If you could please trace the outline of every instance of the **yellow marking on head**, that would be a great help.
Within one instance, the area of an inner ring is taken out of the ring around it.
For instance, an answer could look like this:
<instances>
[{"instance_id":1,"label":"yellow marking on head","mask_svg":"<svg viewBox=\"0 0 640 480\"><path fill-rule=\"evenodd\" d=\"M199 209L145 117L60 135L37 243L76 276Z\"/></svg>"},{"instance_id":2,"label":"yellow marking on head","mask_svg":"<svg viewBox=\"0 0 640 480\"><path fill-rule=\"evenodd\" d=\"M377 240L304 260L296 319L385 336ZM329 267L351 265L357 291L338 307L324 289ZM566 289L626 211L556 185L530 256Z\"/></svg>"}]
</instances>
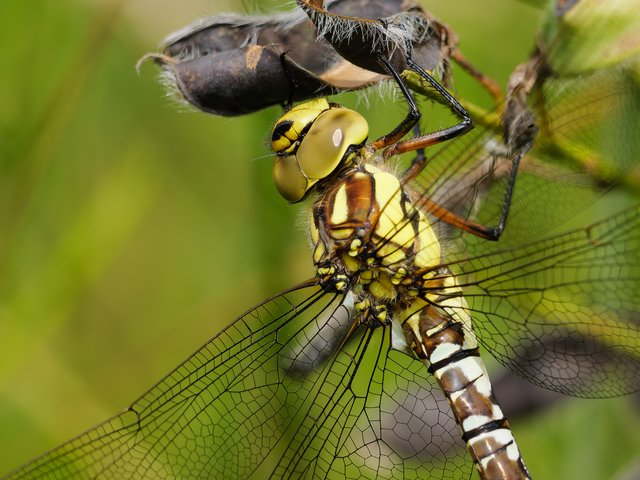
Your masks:
<instances>
[{"instance_id":1,"label":"yellow marking on head","mask_svg":"<svg viewBox=\"0 0 640 480\"><path fill-rule=\"evenodd\" d=\"M293 148L297 148L296 142L299 140L300 134L314 122L322 112L329 110L331 107L325 98L317 98L296 106L291 109L280 117L274 126L272 133L272 139L271 146L275 153L291 153Z\"/></svg>"}]
</instances>

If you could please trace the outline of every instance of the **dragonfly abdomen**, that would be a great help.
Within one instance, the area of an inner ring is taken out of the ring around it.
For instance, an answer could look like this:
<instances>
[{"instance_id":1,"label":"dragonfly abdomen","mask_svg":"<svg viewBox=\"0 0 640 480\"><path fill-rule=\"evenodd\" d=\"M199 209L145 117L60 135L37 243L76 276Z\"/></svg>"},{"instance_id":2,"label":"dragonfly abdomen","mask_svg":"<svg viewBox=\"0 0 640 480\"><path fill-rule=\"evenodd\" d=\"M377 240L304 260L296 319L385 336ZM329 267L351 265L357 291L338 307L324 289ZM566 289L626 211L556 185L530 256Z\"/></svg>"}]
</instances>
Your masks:
<instances>
[{"instance_id":1,"label":"dragonfly abdomen","mask_svg":"<svg viewBox=\"0 0 640 480\"><path fill-rule=\"evenodd\" d=\"M404 332L416 355L429 363L429 372L433 374L451 406L454 416L462 431L462 435L482 480L525 480L531 478L524 463L506 418L496 400L491 383L483 362L479 355L477 343L467 312L468 308L463 296L446 298L438 306L430 304L404 321Z\"/></svg>"}]
</instances>

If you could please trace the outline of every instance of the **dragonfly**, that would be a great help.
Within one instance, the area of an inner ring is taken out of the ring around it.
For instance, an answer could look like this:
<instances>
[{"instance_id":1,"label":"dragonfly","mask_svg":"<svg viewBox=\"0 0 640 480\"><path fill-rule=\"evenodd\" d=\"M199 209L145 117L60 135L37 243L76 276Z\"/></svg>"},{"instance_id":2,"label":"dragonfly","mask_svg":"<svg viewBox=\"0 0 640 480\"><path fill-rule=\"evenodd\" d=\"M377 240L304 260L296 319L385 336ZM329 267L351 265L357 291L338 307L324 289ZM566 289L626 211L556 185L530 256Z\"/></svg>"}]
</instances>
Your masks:
<instances>
[{"instance_id":1,"label":"dragonfly","mask_svg":"<svg viewBox=\"0 0 640 480\"><path fill-rule=\"evenodd\" d=\"M487 130L479 129L455 141L456 148L445 148L409 164L403 175L386 168L385 147L398 154L411 143L371 147L363 144L363 119L353 112L341 126L359 125L358 136L341 155L326 155L348 169L353 165L396 185L369 230L383 234L373 243L374 257L364 254L365 247L348 241L338 274L323 262L321 238L318 215L312 214L311 229L318 275L248 311L119 415L35 461L8 478L56 478L103 478L242 477L326 477L330 478L397 477L426 473L436 478L467 478L472 467L459 450L463 448L447 398L420 358L426 355L412 326L412 310L400 309L414 297L440 315L453 319L469 342L475 331L481 347L529 380L563 392L586 396L616 395L637 389L638 329L637 325L638 247L638 206L625 210L603 221L550 238L518 245L532 230L507 228L498 246L468 234L482 191L464 184L452 193L450 186L470 177L465 167L485 165L485 158L497 158L500 149L487 140ZM323 114L347 111L324 103L320 108L304 106L282 117L273 129L277 152L295 122L290 117L308 109L315 112L303 138L292 136L295 155L314 138L310 131ZM552 186L555 172L527 167L515 193L515 206L531 199L541 182ZM318 210L337 210L342 168L311 186L310 190L325 188ZM420 258L425 253L431 264L417 285L418 295L412 295L409 274L393 268L403 260ZM445 215L433 203L447 205L447 212L468 211L464 214ZM521 219L529 210L516 208L510 218ZM386 299L398 289L410 299ZM295 201L286 184L278 189ZM407 252L408 243L398 239L407 237L415 250ZM488 200L480 199L482 206L492 206ZM382 297L372 294L380 287ZM378 227L387 218L387 228Z\"/></svg>"}]
</instances>

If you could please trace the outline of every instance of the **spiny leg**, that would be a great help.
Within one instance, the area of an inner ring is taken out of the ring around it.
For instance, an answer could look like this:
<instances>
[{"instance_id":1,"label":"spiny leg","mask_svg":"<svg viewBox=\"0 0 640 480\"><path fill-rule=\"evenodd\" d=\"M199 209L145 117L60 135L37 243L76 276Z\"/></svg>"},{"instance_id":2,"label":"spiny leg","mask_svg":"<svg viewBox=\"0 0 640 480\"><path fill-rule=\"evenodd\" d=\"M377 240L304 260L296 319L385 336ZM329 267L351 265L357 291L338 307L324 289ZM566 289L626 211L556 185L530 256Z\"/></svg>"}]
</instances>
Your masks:
<instances>
[{"instance_id":1,"label":"spiny leg","mask_svg":"<svg viewBox=\"0 0 640 480\"><path fill-rule=\"evenodd\" d=\"M464 108L451 94L423 69L409 58L407 58L407 65L428 81L448 102L452 111L462 118L461 122L451 127L421 136L417 125L420 115L416 103L400 77L387 60L383 57L379 57L380 61L395 79L404 96L409 104L409 112L407 116L392 132L374 141L372 145L377 149L390 145L383 154L387 158L393 155L413 151L417 153L410 167L401 175L401 182L405 184L411 181L420 173L427 163L427 159L424 148L447 140L467 132L473 127L470 117ZM498 228L486 227L482 225L468 220L450 211L427 198L423 198L420 205L436 217L450 224L483 238L497 239L504 228L506 217L504 213ZM404 142L394 143L393 140L402 138L413 127L417 137Z\"/></svg>"},{"instance_id":2,"label":"spiny leg","mask_svg":"<svg viewBox=\"0 0 640 480\"><path fill-rule=\"evenodd\" d=\"M421 117L421 114L414 99L397 71L392 66L388 60L383 56L379 55L378 60L384 68L395 80L402 94L405 98L409 106L409 111L406 116L399 125L394 128L391 132L373 141L371 145L376 151L397 143L417 124Z\"/></svg>"},{"instance_id":3,"label":"spiny leg","mask_svg":"<svg viewBox=\"0 0 640 480\"><path fill-rule=\"evenodd\" d=\"M416 204L427 211L435 217L455 227L484 239L495 241L499 239L505 228L509 212L516 181L520 161L533 144L533 140L524 146L514 157L512 161L512 166L506 190L501 214L497 226L487 226L467 219L449 210L426 196L417 201ZM417 157L421 157L419 153Z\"/></svg>"},{"instance_id":4,"label":"spiny leg","mask_svg":"<svg viewBox=\"0 0 640 480\"><path fill-rule=\"evenodd\" d=\"M404 173L401 178L403 183L413 180L422 170L428 161L421 149L427 146L433 145L465 133L472 128L471 120L465 110L454 97L447 92L444 88L423 69L409 58L407 62L408 66L413 69L422 76L448 101L452 111L463 118L462 122L446 129L392 145L384 152L385 156L409 152L416 150L417 154L411 165ZM521 159L531 147L533 143L533 136L525 143L513 157L511 170L500 217L497 226L487 226L469 220L454 213L426 197L420 201L421 206L438 218L451 225L485 239L492 240L498 240L505 228L509 212L519 165Z\"/></svg>"},{"instance_id":5,"label":"spiny leg","mask_svg":"<svg viewBox=\"0 0 640 480\"><path fill-rule=\"evenodd\" d=\"M467 132L473 128L473 124L469 115L461 104L438 82L421 67L410 58L407 58L407 65L431 84L432 87L446 100L449 107L461 120L458 124L405 141L395 143L389 146L384 153L385 159L391 156L418 150L454 138ZM410 166L403 174L401 178L404 183L413 180L422 170L426 164L426 156L418 154Z\"/></svg>"},{"instance_id":6,"label":"spiny leg","mask_svg":"<svg viewBox=\"0 0 640 480\"><path fill-rule=\"evenodd\" d=\"M458 136L472 129L473 125L470 117L462 105L438 82L421 67L414 62L408 54L407 59L407 66L415 71L433 86L436 91L446 100L450 109L462 120L458 124L441 130L423 135L417 135L413 139L402 142L399 141L417 124L421 115L416 103L400 76L385 57L379 56L379 61L389 73L393 76L409 106L409 111L406 117L395 129L371 143L372 147L377 150L387 147L384 153L385 158L395 155L412 151L416 151L417 155L412 164L402 176L402 181L409 181L417 176L426 164L427 160L423 150L424 148Z\"/></svg>"},{"instance_id":7,"label":"spiny leg","mask_svg":"<svg viewBox=\"0 0 640 480\"><path fill-rule=\"evenodd\" d=\"M415 71L431 84L434 89L443 96L450 108L461 120L458 124L405 141L399 141L411 128L415 127L420 117L420 113L413 98L399 75L385 58L380 55L379 60L395 79L409 105L409 113L401 123L390 133L376 140L372 145L376 149L387 147L384 153L384 158L413 151L418 153L407 170L401 175L401 181L404 185L415 178L424 168L427 162L427 158L424 152L425 147L440 143L464 134L474 127L470 117L464 108L446 89L422 68L411 59L409 54L407 60L407 66ZM437 218L449 224L479 237L491 240L498 240L505 228L515 184L519 164L522 157L532 145L533 138L513 157L512 168L507 187L501 215L497 226L486 226L467 219L449 210L426 197L418 203Z\"/></svg>"}]
</instances>

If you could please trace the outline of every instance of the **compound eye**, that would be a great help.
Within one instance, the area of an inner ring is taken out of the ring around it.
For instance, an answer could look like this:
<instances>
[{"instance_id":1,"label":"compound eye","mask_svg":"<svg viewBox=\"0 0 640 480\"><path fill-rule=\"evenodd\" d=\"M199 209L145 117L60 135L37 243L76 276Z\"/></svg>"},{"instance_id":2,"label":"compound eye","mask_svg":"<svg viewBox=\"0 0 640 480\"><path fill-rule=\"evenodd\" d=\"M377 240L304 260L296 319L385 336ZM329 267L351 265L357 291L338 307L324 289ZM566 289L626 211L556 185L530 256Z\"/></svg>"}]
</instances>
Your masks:
<instances>
[{"instance_id":1,"label":"compound eye","mask_svg":"<svg viewBox=\"0 0 640 480\"><path fill-rule=\"evenodd\" d=\"M325 111L331 108L327 100L323 98L319 98L299 105L293 108L280 117L276 123L272 132L271 146L273 151L280 155L290 154L295 153L302 139L304 134L318 117Z\"/></svg>"},{"instance_id":2,"label":"compound eye","mask_svg":"<svg viewBox=\"0 0 640 480\"><path fill-rule=\"evenodd\" d=\"M273 129L272 138L272 148L278 155L273 166L273 178L279 193L287 200L293 203L302 200L310 189L319 181L330 175L347 157L351 147L361 145L366 141L368 134L368 124L360 114L351 110L332 106L324 99L317 99L295 107L280 118Z\"/></svg>"},{"instance_id":3,"label":"compound eye","mask_svg":"<svg viewBox=\"0 0 640 480\"><path fill-rule=\"evenodd\" d=\"M355 111L344 108L336 108L324 112L320 114L307 133L297 150L296 156L301 169L305 176L312 180L320 180L331 174L342 162L349 147L361 145L365 142L368 136L368 125L364 117Z\"/></svg>"},{"instance_id":4,"label":"compound eye","mask_svg":"<svg viewBox=\"0 0 640 480\"><path fill-rule=\"evenodd\" d=\"M308 179L304 176L296 159L296 155L285 155L277 158L273 166L272 172L274 182L279 193L289 202L294 203L303 199L307 191L310 187Z\"/></svg>"}]
</instances>

